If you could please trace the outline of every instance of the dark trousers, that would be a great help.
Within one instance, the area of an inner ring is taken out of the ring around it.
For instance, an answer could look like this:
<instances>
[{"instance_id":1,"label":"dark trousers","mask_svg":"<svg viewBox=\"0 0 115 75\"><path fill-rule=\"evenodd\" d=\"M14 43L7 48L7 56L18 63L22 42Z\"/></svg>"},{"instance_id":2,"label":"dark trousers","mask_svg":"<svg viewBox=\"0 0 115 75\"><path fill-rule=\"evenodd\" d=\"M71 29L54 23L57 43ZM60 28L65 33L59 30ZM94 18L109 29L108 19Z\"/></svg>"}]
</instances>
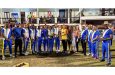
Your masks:
<instances>
[{"instance_id":1,"label":"dark trousers","mask_svg":"<svg viewBox=\"0 0 115 75\"><path fill-rule=\"evenodd\" d=\"M76 38L76 45L77 53L79 50L78 44L79 42L79 38Z\"/></svg>"},{"instance_id":2,"label":"dark trousers","mask_svg":"<svg viewBox=\"0 0 115 75\"><path fill-rule=\"evenodd\" d=\"M69 50L72 43L70 39L68 39L67 42L69 48Z\"/></svg>"},{"instance_id":3,"label":"dark trousers","mask_svg":"<svg viewBox=\"0 0 115 75\"><path fill-rule=\"evenodd\" d=\"M63 51L67 51L67 40L62 40L63 50Z\"/></svg>"},{"instance_id":4,"label":"dark trousers","mask_svg":"<svg viewBox=\"0 0 115 75\"><path fill-rule=\"evenodd\" d=\"M84 55L86 55L86 41L82 39L81 38L81 43Z\"/></svg>"},{"instance_id":5,"label":"dark trousers","mask_svg":"<svg viewBox=\"0 0 115 75\"><path fill-rule=\"evenodd\" d=\"M19 50L21 56L22 54L22 40L20 39L15 39L15 57L17 54L17 49L19 46Z\"/></svg>"}]
</instances>

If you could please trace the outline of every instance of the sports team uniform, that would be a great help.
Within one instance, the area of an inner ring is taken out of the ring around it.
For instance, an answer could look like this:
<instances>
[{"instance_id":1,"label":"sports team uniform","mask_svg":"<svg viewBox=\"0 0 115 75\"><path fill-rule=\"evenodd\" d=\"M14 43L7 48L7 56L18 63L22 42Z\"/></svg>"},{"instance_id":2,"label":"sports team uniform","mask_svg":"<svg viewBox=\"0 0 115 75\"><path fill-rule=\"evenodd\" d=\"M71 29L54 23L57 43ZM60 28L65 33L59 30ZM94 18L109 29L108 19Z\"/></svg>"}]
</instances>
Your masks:
<instances>
[{"instance_id":1,"label":"sports team uniform","mask_svg":"<svg viewBox=\"0 0 115 75\"><path fill-rule=\"evenodd\" d=\"M107 58L107 63L111 64L111 51L110 53L111 42L110 35L113 35L113 33L111 29L106 29L108 30L105 30L102 37L104 40L102 42L102 60L105 60L105 56L107 57L106 60Z\"/></svg>"}]
</instances>

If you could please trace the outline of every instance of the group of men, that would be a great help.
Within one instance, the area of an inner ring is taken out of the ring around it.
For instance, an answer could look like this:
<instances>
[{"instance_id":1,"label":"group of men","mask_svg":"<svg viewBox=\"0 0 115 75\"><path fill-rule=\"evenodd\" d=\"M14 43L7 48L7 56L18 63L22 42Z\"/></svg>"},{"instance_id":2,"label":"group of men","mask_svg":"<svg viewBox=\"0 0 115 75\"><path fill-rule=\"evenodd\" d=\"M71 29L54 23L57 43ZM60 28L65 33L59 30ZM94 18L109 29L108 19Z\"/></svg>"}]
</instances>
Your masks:
<instances>
[{"instance_id":1,"label":"group of men","mask_svg":"<svg viewBox=\"0 0 115 75\"><path fill-rule=\"evenodd\" d=\"M112 46L113 32L113 26L106 24L105 26L106 28L102 33L100 32L97 26L93 26L93 30L92 31L92 27L89 27L87 32L87 29L85 29L84 33L85 35L88 31L88 38L87 42L88 40L89 54L87 55L90 55L91 54L93 58L98 59L99 57L99 43L102 42L102 59L100 60L101 62L105 61L106 58L107 60L107 64L105 65L110 66L111 64L111 56L110 47ZM82 45L82 46L85 51L86 51L86 46L87 45L83 46L84 42ZM85 40L86 41L85 39L83 40L85 43L86 44Z\"/></svg>"},{"instance_id":2,"label":"group of men","mask_svg":"<svg viewBox=\"0 0 115 75\"><path fill-rule=\"evenodd\" d=\"M10 24L6 24L5 27L3 27L1 31L4 39L4 54L3 59L5 59L6 48L8 44L9 48L10 54L10 57L14 56L12 54L12 42L14 38L15 42L14 57L17 57L17 48L19 47L20 56L26 55L30 54L29 53L27 49L28 48L32 50L32 54L38 54L42 52L47 53L45 52L52 53L53 51L53 49L55 45L56 53L60 52L60 42L62 41L63 48L63 52L66 53L67 53L67 43L68 37L67 37L70 32L68 30L66 26L66 25L59 26L56 24L52 26L47 26L46 24L42 26L36 26L28 24L24 24L22 25L18 23L16 23L15 27L11 27ZM81 40L81 43L84 55L86 55L86 43L88 43L89 50L89 54L87 55L92 55L93 58L98 59L99 57L99 42L102 42L102 60L100 61L105 61L105 57L107 60L107 65L111 65L111 58L110 47L112 44L113 32L111 27L106 25L105 26L107 27L105 31L104 30L102 37L98 27L94 26L96 25L91 26L93 25L85 26L87 25L82 25L82 32L81 30L79 39ZM71 52L75 52L76 51L72 49ZM31 46L29 48L29 42ZM22 48L23 46L23 50Z\"/></svg>"}]
</instances>

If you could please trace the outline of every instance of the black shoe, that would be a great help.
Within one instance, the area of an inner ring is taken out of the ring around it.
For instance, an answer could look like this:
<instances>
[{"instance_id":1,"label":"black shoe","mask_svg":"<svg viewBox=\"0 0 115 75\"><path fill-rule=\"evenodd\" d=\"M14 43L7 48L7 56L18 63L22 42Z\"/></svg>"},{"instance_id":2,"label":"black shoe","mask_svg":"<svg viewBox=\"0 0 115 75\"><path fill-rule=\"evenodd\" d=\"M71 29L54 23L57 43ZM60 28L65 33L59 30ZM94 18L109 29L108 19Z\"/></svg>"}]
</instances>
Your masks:
<instances>
[{"instance_id":1,"label":"black shoe","mask_svg":"<svg viewBox=\"0 0 115 75\"><path fill-rule=\"evenodd\" d=\"M17 58L17 54L16 55L15 53L14 58Z\"/></svg>"},{"instance_id":2,"label":"black shoe","mask_svg":"<svg viewBox=\"0 0 115 75\"><path fill-rule=\"evenodd\" d=\"M26 56L24 54L20 54L20 56Z\"/></svg>"},{"instance_id":3,"label":"black shoe","mask_svg":"<svg viewBox=\"0 0 115 75\"><path fill-rule=\"evenodd\" d=\"M76 53L73 51L74 50L70 51L70 54Z\"/></svg>"},{"instance_id":4,"label":"black shoe","mask_svg":"<svg viewBox=\"0 0 115 75\"><path fill-rule=\"evenodd\" d=\"M111 63L107 63L106 66L111 66Z\"/></svg>"},{"instance_id":5,"label":"black shoe","mask_svg":"<svg viewBox=\"0 0 115 75\"><path fill-rule=\"evenodd\" d=\"M106 60L103 59L101 60L100 61L100 62L104 62Z\"/></svg>"},{"instance_id":6,"label":"black shoe","mask_svg":"<svg viewBox=\"0 0 115 75\"><path fill-rule=\"evenodd\" d=\"M86 56L86 54L83 55Z\"/></svg>"},{"instance_id":7,"label":"black shoe","mask_svg":"<svg viewBox=\"0 0 115 75\"><path fill-rule=\"evenodd\" d=\"M32 51L32 54L35 54L35 51Z\"/></svg>"}]
</instances>

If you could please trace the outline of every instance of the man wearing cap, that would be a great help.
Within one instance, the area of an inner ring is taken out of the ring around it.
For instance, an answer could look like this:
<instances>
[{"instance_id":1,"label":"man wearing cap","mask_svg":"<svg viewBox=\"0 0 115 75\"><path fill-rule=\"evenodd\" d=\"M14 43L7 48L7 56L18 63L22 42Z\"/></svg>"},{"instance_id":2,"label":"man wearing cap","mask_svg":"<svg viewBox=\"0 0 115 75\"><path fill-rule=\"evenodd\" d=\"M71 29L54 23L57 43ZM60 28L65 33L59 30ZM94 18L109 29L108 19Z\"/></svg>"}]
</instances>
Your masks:
<instances>
[{"instance_id":1,"label":"man wearing cap","mask_svg":"<svg viewBox=\"0 0 115 75\"><path fill-rule=\"evenodd\" d=\"M88 31L85 25L83 26L82 27L81 38L81 42L84 55L86 55L86 45L88 33Z\"/></svg>"},{"instance_id":2,"label":"man wearing cap","mask_svg":"<svg viewBox=\"0 0 115 75\"><path fill-rule=\"evenodd\" d=\"M19 46L20 56L24 55L22 53L22 29L20 25L18 24L20 23L16 23L16 26L13 30L13 34L15 38L15 51L14 49L15 53L15 57L17 57L17 49Z\"/></svg>"},{"instance_id":3,"label":"man wearing cap","mask_svg":"<svg viewBox=\"0 0 115 75\"><path fill-rule=\"evenodd\" d=\"M102 43L102 57L101 62L105 61L105 55L107 58L106 57L107 61L107 64L105 65L110 66L111 64L111 53L110 49L111 45L111 39L113 39L113 33L111 29L110 30L108 26L107 25L109 24L105 24L107 28L104 32L102 38L101 37Z\"/></svg>"},{"instance_id":4,"label":"man wearing cap","mask_svg":"<svg viewBox=\"0 0 115 75\"><path fill-rule=\"evenodd\" d=\"M2 35L4 39L4 56L2 57L3 61L5 58L6 48L8 44L9 47L10 57L12 57L12 28L11 30L10 25L6 24L5 26L6 27L2 29Z\"/></svg>"}]
</instances>

